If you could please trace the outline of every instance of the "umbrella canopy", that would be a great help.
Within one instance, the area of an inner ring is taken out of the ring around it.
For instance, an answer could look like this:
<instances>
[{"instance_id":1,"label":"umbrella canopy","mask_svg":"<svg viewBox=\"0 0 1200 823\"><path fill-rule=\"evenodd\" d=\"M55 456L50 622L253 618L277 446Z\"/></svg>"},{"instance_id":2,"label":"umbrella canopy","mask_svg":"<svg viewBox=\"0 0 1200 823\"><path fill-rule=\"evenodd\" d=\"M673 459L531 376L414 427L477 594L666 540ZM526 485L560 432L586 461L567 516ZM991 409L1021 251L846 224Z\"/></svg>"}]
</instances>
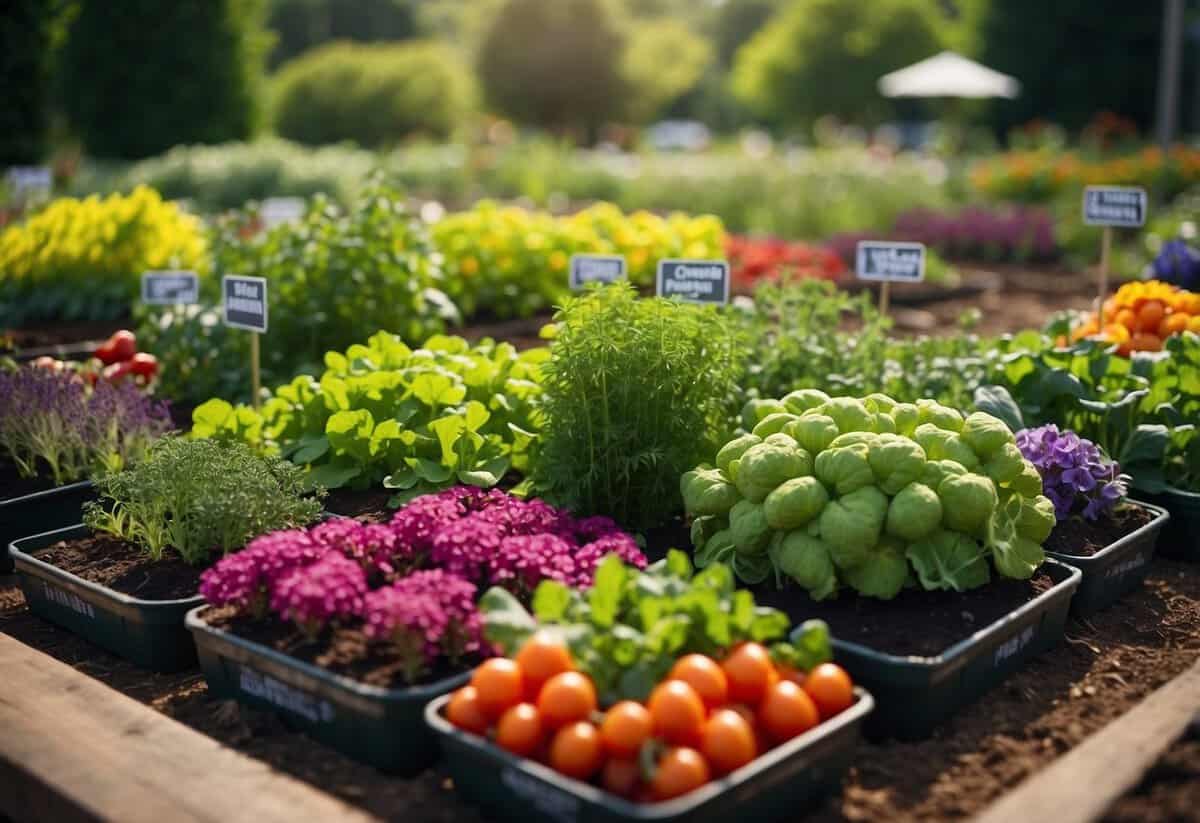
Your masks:
<instances>
[{"instance_id":1,"label":"umbrella canopy","mask_svg":"<svg viewBox=\"0 0 1200 823\"><path fill-rule=\"evenodd\" d=\"M1021 86L1016 78L991 69L954 52L944 52L883 76L877 83L881 92L886 97L952 97L961 98L1016 97Z\"/></svg>"}]
</instances>

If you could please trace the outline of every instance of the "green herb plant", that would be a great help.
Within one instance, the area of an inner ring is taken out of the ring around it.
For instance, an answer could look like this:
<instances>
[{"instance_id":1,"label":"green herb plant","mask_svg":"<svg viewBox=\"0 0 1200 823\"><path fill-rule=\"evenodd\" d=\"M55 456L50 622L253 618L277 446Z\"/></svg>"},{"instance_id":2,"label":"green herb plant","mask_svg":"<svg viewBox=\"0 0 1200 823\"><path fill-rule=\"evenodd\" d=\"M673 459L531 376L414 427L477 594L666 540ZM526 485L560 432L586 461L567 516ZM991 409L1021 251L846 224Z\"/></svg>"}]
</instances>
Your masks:
<instances>
[{"instance_id":1,"label":"green herb plant","mask_svg":"<svg viewBox=\"0 0 1200 823\"><path fill-rule=\"evenodd\" d=\"M615 284L568 300L557 314L550 359L542 367L544 382L542 440L533 478L534 486L543 494L571 510L608 515L630 528L647 528L664 522L681 508L677 476L712 450L730 432L745 352L735 323L719 309L656 298L640 299L629 284Z\"/></svg>"},{"instance_id":2,"label":"green herb plant","mask_svg":"<svg viewBox=\"0 0 1200 823\"><path fill-rule=\"evenodd\" d=\"M640 572L611 554L598 565L593 588L584 592L547 579L534 592L531 614L511 592L497 586L486 591L480 602L487 638L511 655L533 632L543 628L564 637L580 669L592 677L604 706L625 698L644 701L680 656L694 652L718 657L742 641L766 643L776 661L805 673L833 656L827 626L821 621L808 621L791 631L788 616L779 610L757 605L750 591L736 589L734 575L727 566L715 562L696 574L685 552L671 549L666 558Z\"/></svg>"},{"instance_id":3,"label":"green herb plant","mask_svg":"<svg viewBox=\"0 0 1200 823\"><path fill-rule=\"evenodd\" d=\"M322 491L314 494L305 490L302 470L286 461L258 456L245 444L223 444L210 440L190 440L174 437L158 441L142 462L129 469L94 479L101 500L86 506L83 520L88 527L140 546L152 558L159 561L167 549L173 549L190 565L205 565L215 556L239 549L255 537L276 530L301 527L315 521L320 515Z\"/></svg>"}]
</instances>

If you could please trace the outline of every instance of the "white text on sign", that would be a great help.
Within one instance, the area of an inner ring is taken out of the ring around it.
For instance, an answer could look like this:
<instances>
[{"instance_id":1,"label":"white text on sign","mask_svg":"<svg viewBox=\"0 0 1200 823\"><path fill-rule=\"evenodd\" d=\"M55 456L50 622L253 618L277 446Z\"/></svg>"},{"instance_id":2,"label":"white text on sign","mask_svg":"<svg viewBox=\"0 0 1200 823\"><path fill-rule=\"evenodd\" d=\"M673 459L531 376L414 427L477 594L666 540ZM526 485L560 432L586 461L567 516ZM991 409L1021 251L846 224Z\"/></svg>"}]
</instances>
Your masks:
<instances>
[{"instance_id":1,"label":"white text on sign","mask_svg":"<svg viewBox=\"0 0 1200 823\"><path fill-rule=\"evenodd\" d=\"M688 302L725 304L729 302L730 286L729 264L725 261L699 260L660 260L657 271L657 294L661 297L674 297Z\"/></svg>"},{"instance_id":2,"label":"white text on sign","mask_svg":"<svg viewBox=\"0 0 1200 823\"><path fill-rule=\"evenodd\" d=\"M1129 187L1090 186L1085 189L1083 204L1083 215L1085 224L1094 226L1137 227L1144 225L1147 208L1147 196L1144 189Z\"/></svg>"},{"instance_id":3,"label":"white text on sign","mask_svg":"<svg viewBox=\"0 0 1200 823\"><path fill-rule=\"evenodd\" d=\"M569 269L569 287L573 290L578 290L588 283L598 283L607 284L626 278L626 259L622 256L575 254L570 258Z\"/></svg>"},{"instance_id":4,"label":"white text on sign","mask_svg":"<svg viewBox=\"0 0 1200 823\"><path fill-rule=\"evenodd\" d=\"M236 328L265 333L267 329L267 286L264 278L227 275L222 279L223 315L225 325Z\"/></svg>"},{"instance_id":5,"label":"white text on sign","mask_svg":"<svg viewBox=\"0 0 1200 823\"><path fill-rule=\"evenodd\" d=\"M856 248L856 273L858 278L864 280L903 282L918 282L924 279L925 259L925 248L923 244L915 243L876 241L860 241Z\"/></svg>"},{"instance_id":6,"label":"white text on sign","mask_svg":"<svg viewBox=\"0 0 1200 823\"><path fill-rule=\"evenodd\" d=\"M189 305L199 302L199 282L196 273L187 271L149 271L142 274L142 302L151 305Z\"/></svg>"}]
</instances>

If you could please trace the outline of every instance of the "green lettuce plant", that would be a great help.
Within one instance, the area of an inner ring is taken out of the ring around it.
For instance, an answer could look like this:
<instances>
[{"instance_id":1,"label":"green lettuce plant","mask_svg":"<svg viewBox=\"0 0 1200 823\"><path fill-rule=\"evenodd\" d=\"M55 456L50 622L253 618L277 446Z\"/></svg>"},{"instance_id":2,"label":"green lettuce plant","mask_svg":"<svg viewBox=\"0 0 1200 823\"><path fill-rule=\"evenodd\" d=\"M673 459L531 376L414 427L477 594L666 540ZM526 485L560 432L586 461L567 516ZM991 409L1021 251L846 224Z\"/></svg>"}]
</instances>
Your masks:
<instances>
[{"instance_id":1,"label":"green lettuce plant","mask_svg":"<svg viewBox=\"0 0 1200 823\"><path fill-rule=\"evenodd\" d=\"M696 566L727 561L741 580L756 584L773 576L779 586L790 579L816 599L825 599L845 587L867 596L890 600L906 586L963 591L988 583L993 574L1025 580L1044 560L1041 545L1055 524L1053 506L1041 494L1041 476L1016 447L1013 434L1002 420L980 411L967 415L928 399L901 404L884 395L833 398L807 388L775 401L750 401L743 410L743 424L753 427L718 450L714 466L705 464L682 475L681 490L692 525Z\"/></svg>"}]
</instances>

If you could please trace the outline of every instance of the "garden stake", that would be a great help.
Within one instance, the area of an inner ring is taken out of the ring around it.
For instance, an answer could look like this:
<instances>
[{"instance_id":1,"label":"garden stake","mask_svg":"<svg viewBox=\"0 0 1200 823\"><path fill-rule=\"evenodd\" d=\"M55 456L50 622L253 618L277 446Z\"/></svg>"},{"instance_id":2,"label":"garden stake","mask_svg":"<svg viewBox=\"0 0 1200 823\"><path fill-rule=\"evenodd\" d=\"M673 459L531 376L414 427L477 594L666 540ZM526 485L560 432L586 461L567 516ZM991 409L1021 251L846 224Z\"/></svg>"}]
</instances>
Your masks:
<instances>
[{"instance_id":1,"label":"garden stake","mask_svg":"<svg viewBox=\"0 0 1200 823\"><path fill-rule=\"evenodd\" d=\"M1108 282L1112 236L1112 226L1103 227L1100 266L1100 274L1096 309L1100 329L1105 326L1104 303L1108 289Z\"/></svg>"},{"instance_id":2,"label":"garden stake","mask_svg":"<svg viewBox=\"0 0 1200 823\"><path fill-rule=\"evenodd\" d=\"M881 285L879 300L879 311L882 316L887 317L890 300L890 280L884 280Z\"/></svg>"},{"instance_id":3,"label":"garden stake","mask_svg":"<svg viewBox=\"0 0 1200 823\"><path fill-rule=\"evenodd\" d=\"M259 410L261 401L260 396L260 352L259 333L250 331L251 339L250 353L251 365L252 401L253 408L257 411Z\"/></svg>"}]
</instances>

